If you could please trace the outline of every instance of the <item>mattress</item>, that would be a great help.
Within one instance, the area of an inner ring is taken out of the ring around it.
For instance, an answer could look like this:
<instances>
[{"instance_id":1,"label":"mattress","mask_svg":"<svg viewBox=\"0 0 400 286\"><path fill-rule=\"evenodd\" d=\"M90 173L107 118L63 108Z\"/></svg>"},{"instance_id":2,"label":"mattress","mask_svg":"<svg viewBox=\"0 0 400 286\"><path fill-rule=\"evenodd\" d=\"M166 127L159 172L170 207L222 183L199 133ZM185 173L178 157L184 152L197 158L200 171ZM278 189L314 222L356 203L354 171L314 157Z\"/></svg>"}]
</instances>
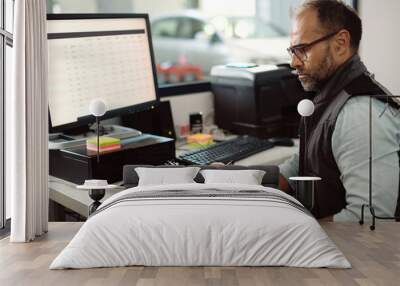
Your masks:
<instances>
[{"instance_id":1,"label":"mattress","mask_svg":"<svg viewBox=\"0 0 400 286\"><path fill-rule=\"evenodd\" d=\"M109 267L140 265L149 266L277 266L351 268L350 264L343 254L330 239L319 224L299 202L290 196L276 189L260 186L232 184L194 184L183 184L133 187L108 198L99 208L83 225L75 236L50 265L50 269Z\"/></svg>"}]
</instances>

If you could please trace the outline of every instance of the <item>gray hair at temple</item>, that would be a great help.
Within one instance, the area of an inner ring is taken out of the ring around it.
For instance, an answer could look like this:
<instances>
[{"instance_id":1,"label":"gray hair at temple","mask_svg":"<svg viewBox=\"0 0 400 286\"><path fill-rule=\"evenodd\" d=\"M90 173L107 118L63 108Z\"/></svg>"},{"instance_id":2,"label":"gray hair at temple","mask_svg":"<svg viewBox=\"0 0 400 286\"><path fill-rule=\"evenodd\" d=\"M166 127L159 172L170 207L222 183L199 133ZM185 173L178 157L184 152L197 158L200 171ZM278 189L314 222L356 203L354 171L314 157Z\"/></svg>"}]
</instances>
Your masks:
<instances>
[{"instance_id":1,"label":"gray hair at temple","mask_svg":"<svg viewBox=\"0 0 400 286\"><path fill-rule=\"evenodd\" d=\"M362 23L360 18L357 13L353 8L346 4L341 1L335 0L306 0L297 8L295 12L295 16L305 10L314 9L318 14L318 18L321 24L322 30L323 28L325 32L329 33L344 29L348 31L351 37L350 42L350 46L355 50L353 51L358 51L361 38L362 34Z\"/></svg>"}]
</instances>

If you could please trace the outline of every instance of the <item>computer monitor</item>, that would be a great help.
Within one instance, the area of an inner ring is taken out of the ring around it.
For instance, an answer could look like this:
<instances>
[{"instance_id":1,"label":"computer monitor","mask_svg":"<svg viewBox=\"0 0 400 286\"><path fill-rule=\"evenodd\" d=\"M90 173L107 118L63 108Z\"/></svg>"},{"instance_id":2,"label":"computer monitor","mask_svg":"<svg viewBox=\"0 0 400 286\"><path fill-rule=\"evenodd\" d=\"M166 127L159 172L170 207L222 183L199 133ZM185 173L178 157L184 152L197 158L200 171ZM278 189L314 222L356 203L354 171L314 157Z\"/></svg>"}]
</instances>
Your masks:
<instances>
[{"instance_id":1,"label":"computer monitor","mask_svg":"<svg viewBox=\"0 0 400 286\"><path fill-rule=\"evenodd\" d=\"M94 99L102 99L106 103L107 111L102 120L146 109L156 104L159 100L157 89L157 79L150 31L149 18L147 14L47 14L48 49L49 61L48 67L49 119L50 133L63 132L79 127L86 126L95 121L94 116L90 115L89 104Z\"/></svg>"}]
</instances>

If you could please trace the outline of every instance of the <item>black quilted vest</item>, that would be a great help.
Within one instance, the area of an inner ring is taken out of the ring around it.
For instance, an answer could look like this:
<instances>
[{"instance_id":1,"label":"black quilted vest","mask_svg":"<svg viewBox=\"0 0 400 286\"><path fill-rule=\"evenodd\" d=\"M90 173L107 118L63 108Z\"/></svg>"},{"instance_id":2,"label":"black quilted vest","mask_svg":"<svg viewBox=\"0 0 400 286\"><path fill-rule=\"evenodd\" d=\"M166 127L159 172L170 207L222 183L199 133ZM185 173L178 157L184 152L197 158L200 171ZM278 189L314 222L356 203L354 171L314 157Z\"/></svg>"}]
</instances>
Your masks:
<instances>
[{"instance_id":1,"label":"black quilted vest","mask_svg":"<svg viewBox=\"0 0 400 286\"><path fill-rule=\"evenodd\" d=\"M316 184L315 201L315 207L312 214L317 218L321 218L335 214L342 210L346 205L345 196L345 189L340 179L340 172L333 155L331 141L337 118L342 108L349 99L354 96L364 95L383 95L387 93L374 81L361 61L358 55L355 55L347 62L341 66L329 80L321 91L317 94L313 100L315 107L315 111L311 116L301 120L300 127L300 144L299 173L303 176L318 176L323 179ZM365 114L365 120L368 120L368 114Z\"/></svg>"}]
</instances>

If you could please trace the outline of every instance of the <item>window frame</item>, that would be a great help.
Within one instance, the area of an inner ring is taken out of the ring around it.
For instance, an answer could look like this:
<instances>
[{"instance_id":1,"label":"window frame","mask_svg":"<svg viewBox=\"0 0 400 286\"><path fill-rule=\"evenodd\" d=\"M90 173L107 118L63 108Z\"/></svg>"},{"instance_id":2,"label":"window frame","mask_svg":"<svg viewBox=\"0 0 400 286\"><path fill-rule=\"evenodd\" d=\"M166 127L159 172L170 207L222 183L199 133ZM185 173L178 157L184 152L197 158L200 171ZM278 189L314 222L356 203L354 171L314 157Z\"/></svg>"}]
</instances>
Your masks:
<instances>
[{"instance_id":1,"label":"window frame","mask_svg":"<svg viewBox=\"0 0 400 286\"><path fill-rule=\"evenodd\" d=\"M163 19L158 19L153 22L155 23L150 23L152 32L151 37L151 38L153 42L153 37L169 39L176 39L180 37L178 37L178 33L180 22L180 21L179 17L171 17L173 16ZM157 26L162 25L166 22L168 22L169 21L174 21L176 22L176 26L174 28L174 34L171 36L164 36L157 34L156 36L153 32Z\"/></svg>"},{"instance_id":2,"label":"window frame","mask_svg":"<svg viewBox=\"0 0 400 286\"><path fill-rule=\"evenodd\" d=\"M196 93L205 92L211 91L211 82L209 81L203 80L201 81L196 81L184 83L164 84L160 87L158 87L159 91L159 94L160 98L166 97L177 96L188 94Z\"/></svg>"}]
</instances>

